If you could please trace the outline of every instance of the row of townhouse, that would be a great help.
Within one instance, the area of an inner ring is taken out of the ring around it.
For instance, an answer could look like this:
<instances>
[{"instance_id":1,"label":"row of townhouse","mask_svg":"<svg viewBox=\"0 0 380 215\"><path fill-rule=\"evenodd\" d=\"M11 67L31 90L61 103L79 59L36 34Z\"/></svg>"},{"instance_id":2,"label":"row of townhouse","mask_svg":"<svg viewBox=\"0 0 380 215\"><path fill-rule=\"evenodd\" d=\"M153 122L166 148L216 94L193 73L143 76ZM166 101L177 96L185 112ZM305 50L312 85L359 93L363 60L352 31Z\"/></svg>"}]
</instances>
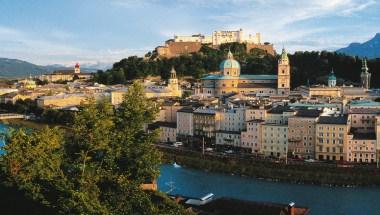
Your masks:
<instances>
[{"instance_id":1,"label":"row of townhouse","mask_svg":"<svg viewBox=\"0 0 380 215\"><path fill-rule=\"evenodd\" d=\"M372 102L354 101L349 104L347 115L330 109L312 109L296 108L288 106L278 106L271 108L263 106L238 106L225 108L217 107L208 107L194 108L189 106L176 109L176 121L172 119L171 124L164 124L161 130L166 131L166 136L162 135L161 141L179 141L205 137L218 147L232 148L261 155L282 158L289 157L324 160L342 160L352 162L376 162L379 157L380 147L380 103Z\"/></svg>"}]
</instances>

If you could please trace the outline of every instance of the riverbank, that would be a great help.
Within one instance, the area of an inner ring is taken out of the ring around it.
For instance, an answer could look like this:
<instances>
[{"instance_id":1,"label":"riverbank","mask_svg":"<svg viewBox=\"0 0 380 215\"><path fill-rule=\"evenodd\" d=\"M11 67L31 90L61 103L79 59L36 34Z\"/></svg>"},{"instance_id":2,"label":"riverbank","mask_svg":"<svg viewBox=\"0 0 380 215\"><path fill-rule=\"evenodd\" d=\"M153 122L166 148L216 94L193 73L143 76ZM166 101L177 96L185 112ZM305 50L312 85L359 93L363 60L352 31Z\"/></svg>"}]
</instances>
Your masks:
<instances>
[{"instance_id":1,"label":"riverbank","mask_svg":"<svg viewBox=\"0 0 380 215\"><path fill-rule=\"evenodd\" d=\"M222 157L224 158L208 155L202 156L202 154L197 152L185 152L174 149L164 148L158 148L163 154L163 161L166 163L173 163L175 162L183 166L208 171L245 176L272 181L280 181L301 184L310 184L332 186L380 186L380 170L372 168L348 168L324 166L306 165L287 165L280 163L273 163L262 161L232 158Z\"/></svg>"}]
</instances>

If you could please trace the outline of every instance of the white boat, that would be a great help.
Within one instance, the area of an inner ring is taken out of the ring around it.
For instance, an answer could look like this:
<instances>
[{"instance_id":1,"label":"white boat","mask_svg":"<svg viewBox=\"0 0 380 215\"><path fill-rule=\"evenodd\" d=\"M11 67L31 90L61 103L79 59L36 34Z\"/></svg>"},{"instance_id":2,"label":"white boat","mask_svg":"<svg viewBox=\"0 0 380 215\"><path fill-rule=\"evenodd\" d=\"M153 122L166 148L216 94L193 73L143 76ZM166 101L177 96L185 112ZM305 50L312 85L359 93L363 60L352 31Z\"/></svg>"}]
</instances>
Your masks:
<instances>
[{"instance_id":1,"label":"white boat","mask_svg":"<svg viewBox=\"0 0 380 215\"><path fill-rule=\"evenodd\" d=\"M178 165L175 161L173 165L175 169L176 168L180 168L182 166Z\"/></svg>"}]
</instances>

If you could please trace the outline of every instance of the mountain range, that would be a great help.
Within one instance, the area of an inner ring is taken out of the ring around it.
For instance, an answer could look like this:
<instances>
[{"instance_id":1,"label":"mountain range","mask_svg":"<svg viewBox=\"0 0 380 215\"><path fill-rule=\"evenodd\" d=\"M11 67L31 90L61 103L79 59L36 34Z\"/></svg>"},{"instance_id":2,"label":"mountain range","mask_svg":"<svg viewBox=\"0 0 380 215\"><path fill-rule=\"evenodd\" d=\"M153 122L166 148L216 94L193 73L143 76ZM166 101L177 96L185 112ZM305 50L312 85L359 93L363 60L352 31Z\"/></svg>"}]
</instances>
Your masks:
<instances>
[{"instance_id":1,"label":"mountain range","mask_svg":"<svg viewBox=\"0 0 380 215\"><path fill-rule=\"evenodd\" d=\"M357 56L362 57L366 57L370 59L376 58L380 58L380 33L377 33L373 38L365 42L361 43L352 43L347 47L339 49L335 52L343 53L349 55Z\"/></svg>"},{"instance_id":2,"label":"mountain range","mask_svg":"<svg viewBox=\"0 0 380 215\"><path fill-rule=\"evenodd\" d=\"M73 67L69 67L64 65L57 64L44 66L33 64L29 62L16 59L0 58L0 77L7 78L15 78L26 77L30 75L32 76L36 76L47 73L50 73L56 70L62 70L73 69ZM81 71L88 72L95 72L99 69L107 69L111 67L111 65L98 63L96 64L85 64L81 65Z\"/></svg>"}]
</instances>

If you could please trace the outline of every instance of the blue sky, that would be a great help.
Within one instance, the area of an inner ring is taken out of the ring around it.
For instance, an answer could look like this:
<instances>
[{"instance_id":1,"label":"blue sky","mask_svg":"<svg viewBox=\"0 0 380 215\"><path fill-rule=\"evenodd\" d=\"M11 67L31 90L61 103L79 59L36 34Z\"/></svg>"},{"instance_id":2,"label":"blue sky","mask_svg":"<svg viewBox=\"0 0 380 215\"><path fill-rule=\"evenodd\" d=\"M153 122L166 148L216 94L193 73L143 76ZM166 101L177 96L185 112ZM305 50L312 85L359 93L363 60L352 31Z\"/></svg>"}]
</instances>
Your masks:
<instances>
[{"instance_id":1,"label":"blue sky","mask_svg":"<svg viewBox=\"0 0 380 215\"><path fill-rule=\"evenodd\" d=\"M72 65L75 61L84 64L108 64L119 60L130 55L142 55L177 34L193 34L197 33L210 34L215 30L236 30L242 27L246 33L262 32L262 40L274 43L276 48L280 49L283 45L292 52L298 50L333 50L347 45L351 42L362 42L368 40L380 31L380 1L376 0L16 0L0 0L0 57L16 58L38 64L59 64Z\"/></svg>"}]
</instances>

